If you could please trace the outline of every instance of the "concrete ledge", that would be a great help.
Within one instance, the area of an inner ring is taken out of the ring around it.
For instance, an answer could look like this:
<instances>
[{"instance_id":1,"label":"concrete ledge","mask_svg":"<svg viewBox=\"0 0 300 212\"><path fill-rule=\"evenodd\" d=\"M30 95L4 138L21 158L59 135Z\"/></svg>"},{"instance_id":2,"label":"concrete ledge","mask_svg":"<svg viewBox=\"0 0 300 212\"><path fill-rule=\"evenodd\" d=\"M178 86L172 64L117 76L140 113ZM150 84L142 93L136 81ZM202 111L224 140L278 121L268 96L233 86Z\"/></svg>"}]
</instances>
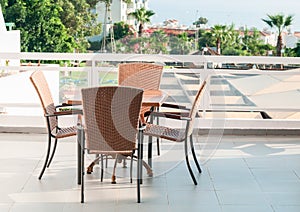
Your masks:
<instances>
[{"instance_id":1,"label":"concrete ledge","mask_svg":"<svg viewBox=\"0 0 300 212\"><path fill-rule=\"evenodd\" d=\"M0 126L0 133L30 133L43 134L47 133L46 128L44 127L10 127Z\"/></svg>"}]
</instances>

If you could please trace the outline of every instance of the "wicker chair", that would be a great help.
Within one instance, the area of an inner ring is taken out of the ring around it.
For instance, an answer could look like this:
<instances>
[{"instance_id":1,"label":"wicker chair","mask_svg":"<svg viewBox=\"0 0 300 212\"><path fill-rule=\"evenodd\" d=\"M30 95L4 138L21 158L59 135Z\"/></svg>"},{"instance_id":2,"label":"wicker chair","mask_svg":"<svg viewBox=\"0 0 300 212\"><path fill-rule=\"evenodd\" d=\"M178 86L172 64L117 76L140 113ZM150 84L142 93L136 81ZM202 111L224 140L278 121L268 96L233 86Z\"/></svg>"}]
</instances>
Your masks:
<instances>
[{"instance_id":1,"label":"wicker chair","mask_svg":"<svg viewBox=\"0 0 300 212\"><path fill-rule=\"evenodd\" d=\"M163 67L164 66L151 63L121 63L123 64L119 64L118 79L118 81L119 85L130 86L141 88L145 90L159 90L160 86L161 79L162 75ZM142 122L146 124L145 116L150 110L154 110L156 108L152 108L148 106L142 106L141 111L140 117ZM159 141L157 138L157 154L160 155Z\"/></svg>"},{"instance_id":2,"label":"wicker chair","mask_svg":"<svg viewBox=\"0 0 300 212\"><path fill-rule=\"evenodd\" d=\"M67 111L56 111L60 107L73 106L67 104L59 105L55 106L52 97L48 84L42 71L36 71L31 74L30 79L39 97L43 110L46 120L48 135L48 144L46 156L44 164L39 176L38 179L41 179L44 173L45 169L49 167L55 153L58 139L64 138L76 135L77 131L76 126L66 127L58 127L58 117L66 115L82 114L82 110L73 110L71 109ZM50 157L52 138L55 138L54 144L51 155Z\"/></svg>"},{"instance_id":3,"label":"wicker chair","mask_svg":"<svg viewBox=\"0 0 300 212\"><path fill-rule=\"evenodd\" d=\"M138 153L138 175L137 179L138 193L138 202L140 202L140 183L142 147L136 143L138 132L140 110L142 101L143 91L142 89L120 86L108 86L106 87L98 87L82 89L82 97L84 120L84 126L86 142L81 145L87 148L89 154L97 154L101 155L101 182L103 179L103 155L110 155L115 158L131 156L130 176L132 180L132 158L135 151ZM113 171L112 181L115 181L115 163ZM82 188L82 202L84 202L84 189ZM84 150L83 152L82 161L84 163ZM82 186L84 183L82 172ZM82 163L82 171L85 165ZM141 141L142 137L137 140Z\"/></svg>"},{"instance_id":4,"label":"wicker chair","mask_svg":"<svg viewBox=\"0 0 300 212\"><path fill-rule=\"evenodd\" d=\"M169 119L186 120L186 128L182 130L153 124L149 123L146 123L146 127L144 131L144 135L146 135L160 138L165 139L176 142L184 142L184 146L185 158L188 170L195 185L198 185L194 175L189 162L188 151L188 147L187 140L189 136L190 140L190 146L194 161L200 174L202 172L195 153L192 136L194 120L198 113L198 108L200 103L202 91L203 91L206 83L206 79L200 87L197 93L191 109L190 108L187 116L182 113L171 113L153 112L151 115L158 117L171 118ZM174 105L168 104L163 104L162 106L184 110L188 109L183 106Z\"/></svg>"},{"instance_id":5,"label":"wicker chair","mask_svg":"<svg viewBox=\"0 0 300 212\"><path fill-rule=\"evenodd\" d=\"M119 65L118 78L118 82L120 86L128 86L140 88L146 90L158 90L160 86L161 76L162 76L163 66L151 63L123 63ZM146 121L144 117L145 114L149 114L148 112L154 109L148 106L142 106L141 109L140 118L141 122L145 123ZM97 157L87 168L87 173L90 174L93 172L93 168L98 162L101 158ZM153 175L150 167L144 161L143 163L144 167L146 168L149 176ZM157 150L159 156L160 154L159 141L157 138ZM123 159L123 166L126 167L126 163Z\"/></svg>"},{"instance_id":6,"label":"wicker chair","mask_svg":"<svg viewBox=\"0 0 300 212\"><path fill-rule=\"evenodd\" d=\"M163 66L151 63L122 63L124 64L119 64L118 79L118 81L119 85L136 87L141 88L145 90L159 90L160 84L163 68ZM145 122L144 117L145 112L150 111L151 107L146 107L142 106L141 111L141 119L144 123Z\"/></svg>"}]
</instances>

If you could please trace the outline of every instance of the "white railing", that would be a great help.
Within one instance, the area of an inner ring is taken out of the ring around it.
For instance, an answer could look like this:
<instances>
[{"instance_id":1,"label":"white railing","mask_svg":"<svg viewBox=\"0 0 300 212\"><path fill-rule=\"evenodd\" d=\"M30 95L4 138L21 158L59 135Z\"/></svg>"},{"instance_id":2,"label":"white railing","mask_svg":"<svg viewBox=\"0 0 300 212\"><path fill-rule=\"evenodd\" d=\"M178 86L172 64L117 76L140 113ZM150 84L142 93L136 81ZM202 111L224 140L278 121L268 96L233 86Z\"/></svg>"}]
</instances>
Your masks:
<instances>
[{"instance_id":1,"label":"white railing","mask_svg":"<svg viewBox=\"0 0 300 212\"><path fill-rule=\"evenodd\" d=\"M154 55L132 54L112 54L90 53L83 54L63 53L20 53L0 53L0 60L37 61L66 61L88 61L86 66L82 67L48 66L20 65L14 66L3 64L0 66L0 70L7 72L40 70L49 71L78 71L87 72L87 86L99 86L99 73L104 72L117 72L116 65L121 62L144 61L164 64L169 63L178 64L187 66L179 69L171 68L166 68L164 72L177 73L192 73L200 75L200 82L207 77L217 76L222 77L233 74L237 75L242 74L268 76L274 78L279 77L294 77L294 83L298 82L300 90L299 78L300 69L266 71L251 69L247 70L215 69L215 65L221 64L281 64L285 66L295 65L300 67L300 58L282 57L248 57L226 56L185 55ZM210 88L206 90L205 97L200 108L204 111L202 118L198 121L202 128L222 128L255 129L299 129L300 127L298 119L258 119L238 117L232 118L208 117L206 111L214 110L223 111L256 111L300 113L299 101L295 99L294 104L282 107L279 103L281 99L270 100L270 104L266 106L245 106L241 107L225 106L220 105L216 106L211 104L210 93ZM38 107L39 103L4 102L0 102L0 107L30 107L34 106ZM6 119L9 120L9 114L6 114ZM1 90L0 93L9 91ZM252 84L253 88L258 85ZM4 117L5 113L0 116ZM34 124L29 125L34 127ZM15 115L10 117L17 117Z\"/></svg>"}]
</instances>

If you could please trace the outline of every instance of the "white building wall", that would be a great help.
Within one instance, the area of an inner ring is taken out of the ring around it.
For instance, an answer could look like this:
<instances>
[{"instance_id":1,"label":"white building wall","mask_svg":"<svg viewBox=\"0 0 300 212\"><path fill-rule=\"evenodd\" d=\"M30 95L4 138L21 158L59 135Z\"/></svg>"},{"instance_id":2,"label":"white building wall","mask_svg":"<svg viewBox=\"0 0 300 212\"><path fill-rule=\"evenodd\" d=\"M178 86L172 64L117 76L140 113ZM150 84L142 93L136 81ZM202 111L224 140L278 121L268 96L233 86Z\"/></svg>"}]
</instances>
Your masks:
<instances>
[{"instance_id":1,"label":"white building wall","mask_svg":"<svg viewBox=\"0 0 300 212\"><path fill-rule=\"evenodd\" d=\"M292 34L289 34L285 36L284 39L284 43L286 48L295 48L297 46L298 38Z\"/></svg>"},{"instance_id":2,"label":"white building wall","mask_svg":"<svg viewBox=\"0 0 300 212\"><path fill-rule=\"evenodd\" d=\"M128 24L130 25L134 25L136 24L134 20L130 17L127 15L131 12L133 12L137 9L144 7L148 10L148 0L134 0L129 4L124 3L123 0L112 0L111 7L110 5L111 13L111 18L113 23L123 21ZM105 5L103 2L99 2L96 6L96 11L98 14L98 22L103 23L104 23L105 9Z\"/></svg>"},{"instance_id":3,"label":"white building wall","mask_svg":"<svg viewBox=\"0 0 300 212\"><path fill-rule=\"evenodd\" d=\"M19 53L20 51L20 31L18 30L8 31L6 30L5 21L3 17L1 6L0 7L0 52L5 53ZM4 58L0 58L0 66L6 66L10 65L17 66L21 65L19 60L8 60Z\"/></svg>"}]
</instances>

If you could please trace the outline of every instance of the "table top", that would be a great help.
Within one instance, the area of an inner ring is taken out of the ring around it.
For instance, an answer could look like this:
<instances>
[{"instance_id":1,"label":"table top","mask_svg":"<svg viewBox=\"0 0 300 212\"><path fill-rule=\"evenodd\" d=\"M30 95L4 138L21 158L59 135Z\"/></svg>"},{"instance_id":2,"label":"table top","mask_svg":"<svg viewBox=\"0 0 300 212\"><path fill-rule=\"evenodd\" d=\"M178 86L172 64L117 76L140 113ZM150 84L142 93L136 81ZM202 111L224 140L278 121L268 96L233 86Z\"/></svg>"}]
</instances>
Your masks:
<instances>
[{"instance_id":1,"label":"table top","mask_svg":"<svg viewBox=\"0 0 300 212\"><path fill-rule=\"evenodd\" d=\"M143 106L151 106L158 107L162 105L167 98L168 96L167 94L160 90L147 90L145 91L144 91L142 103ZM67 100L66 104L71 104L75 105L82 104L81 100Z\"/></svg>"},{"instance_id":2,"label":"table top","mask_svg":"<svg viewBox=\"0 0 300 212\"><path fill-rule=\"evenodd\" d=\"M143 106L149 106L160 107L164 102L167 99L168 95L160 90L148 90L144 91L142 103Z\"/></svg>"}]
</instances>

